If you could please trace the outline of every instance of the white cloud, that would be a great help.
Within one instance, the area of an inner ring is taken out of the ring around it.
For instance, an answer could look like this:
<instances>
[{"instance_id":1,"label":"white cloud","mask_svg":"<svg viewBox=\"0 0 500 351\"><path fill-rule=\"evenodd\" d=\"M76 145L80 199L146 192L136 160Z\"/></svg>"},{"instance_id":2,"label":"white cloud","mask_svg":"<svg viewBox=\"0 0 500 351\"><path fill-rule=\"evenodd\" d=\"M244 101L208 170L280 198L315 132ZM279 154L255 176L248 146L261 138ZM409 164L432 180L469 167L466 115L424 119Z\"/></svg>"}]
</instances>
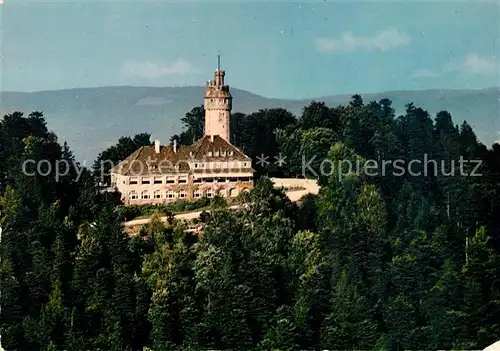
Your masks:
<instances>
[{"instance_id":1,"label":"white cloud","mask_svg":"<svg viewBox=\"0 0 500 351\"><path fill-rule=\"evenodd\" d=\"M459 62L454 62L448 65L447 70L450 71L458 71L463 73L481 75L496 74L500 73L500 63L497 61L495 56L491 57L481 57L475 53L470 53L466 58Z\"/></svg>"},{"instance_id":2,"label":"white cloud","mask_svg":"<svg viewBox=\"0 0 500 351\"><path fill-rule=\"evenodd\" d=\"M184 75L198 72L189 62L180 59L169 63L165 63L146 61L143 62L131 61L124 63L123 70L127 75L153 80L164 76L177 75Z\"/></svg>"},{"instance_id":3,"label":"white cloud","mask_svg":"<svg viewBox=\"0 0 500 351\"><path fill-rule=\"evenodd\" d=\"M430 78L436 77L440 76L436 73L428 69L418 69L412 73L410 77L413 78Z\"/></svg>"},{"instance_id":4,"label":"white cloud","mask_svg":"<svg viewBox=\"0 0 500 351\"><path fill-rule=\"evenodd\" d=\"M344 32L340 38L317 38L315 41L317 51L325 53L325 52L342 51L349 52L347 51L366 50L376 50L387 51L396 47L410 43L410 38L405 33L393 28L388 28L373 36L369 37L356 36L351 32Z\"/></svg>"}]
</instances>

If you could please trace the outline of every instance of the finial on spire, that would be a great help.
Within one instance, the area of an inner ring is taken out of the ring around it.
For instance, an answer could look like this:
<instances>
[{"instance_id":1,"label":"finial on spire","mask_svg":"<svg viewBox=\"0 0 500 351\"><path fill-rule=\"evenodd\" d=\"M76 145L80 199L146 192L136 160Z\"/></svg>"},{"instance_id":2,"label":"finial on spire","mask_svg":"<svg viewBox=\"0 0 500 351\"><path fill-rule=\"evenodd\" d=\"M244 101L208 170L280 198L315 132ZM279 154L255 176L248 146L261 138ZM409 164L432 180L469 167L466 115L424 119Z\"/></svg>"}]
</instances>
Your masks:
<instances>
[{"instance_id":1,"label":"finial on spire","mask_svg":"<svg viewBox=\"0 0 500 351\"><path fill-rule=\"evenodd\" d=\"M218 56L217 54L218 63L217 70L220 71L220 50Z\"/></svg>"}]
</instances>

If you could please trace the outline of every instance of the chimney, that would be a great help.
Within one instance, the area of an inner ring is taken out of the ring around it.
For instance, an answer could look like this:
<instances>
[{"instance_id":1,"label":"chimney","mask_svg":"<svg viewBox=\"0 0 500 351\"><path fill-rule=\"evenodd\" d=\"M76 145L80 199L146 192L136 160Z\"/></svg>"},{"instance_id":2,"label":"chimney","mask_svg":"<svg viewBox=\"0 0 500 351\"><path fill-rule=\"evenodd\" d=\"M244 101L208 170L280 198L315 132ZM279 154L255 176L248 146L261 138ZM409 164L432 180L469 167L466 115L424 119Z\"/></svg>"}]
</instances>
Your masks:
<instances>
[{"instance_id":1,"label":"chimney","mask_svg":"<svg viewBox=\"0 0 500 351\"><path fill-rule=\"evenodd\" d=\"M173 152L176 153L177 151L177 141L175 138L173 141Z\"/></svg>"},{"instance_id":2,"label":"chimney","mask_svg":"<svg viewBox=\"0 0 500 351\"><path fill-rule=\"evenodd\" d=\"M160 140L158 139L156 139L154 143L155 147L155 153L158 153L156 154L160 153Z\"/></svg>"}]
</instances>

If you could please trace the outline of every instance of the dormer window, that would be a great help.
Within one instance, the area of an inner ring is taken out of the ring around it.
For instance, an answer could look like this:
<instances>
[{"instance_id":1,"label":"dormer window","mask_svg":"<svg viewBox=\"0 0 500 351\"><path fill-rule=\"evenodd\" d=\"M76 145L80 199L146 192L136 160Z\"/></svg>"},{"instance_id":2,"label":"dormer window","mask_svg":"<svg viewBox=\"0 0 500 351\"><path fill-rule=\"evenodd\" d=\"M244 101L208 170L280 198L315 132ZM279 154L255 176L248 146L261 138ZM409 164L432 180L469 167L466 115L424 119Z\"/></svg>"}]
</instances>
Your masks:
<instances>
[{"instance_id":1,"label":"dormer window","mask_svg":"<svg viewBox=\"0 0 500 351\"><path fill-rule=\"evenodd\" d=\"M208 151L207 154L208 157L211 157L212 156L212 152L210 151Z\"/></svg>"},{"instance_id":2,"label":"dormer window","mask_svg":"<svg viewBox=\"0 0 500 351\"><path fill-rule=\"evenodd\" d=\"M225 157L226 155L226 151L222 151L220 152L221 156Z\"/></svg>"},{"instance_id":3,"label":"dormer window","mask_svg":"<svg viewBox=\"0 0 500 351\"><path fill-rule=\"evenodd\" d=\"M233 151L228 151L228 156L232 156L233 155Z\"/></svg>"},{"instance_id":4,"label":"dormer window","mask_svg":"<svg viewBox=\"0 0 500 351\"><path fill-rule=\"evenodd\" d=\"M219 155L219 151L215 151L214 154L215 157L218 157Z\"/></svg>"},{"instance_id":5,"label":"dormer window","mask_svg":"<svg viewBox=\"0 0 500 351\"><path fill-rule=\"evenodd\" d=\"M148 161L147 164L148 170L153 170L157 169L157 166L156 161Z\"/></svg>"}]
</instances>

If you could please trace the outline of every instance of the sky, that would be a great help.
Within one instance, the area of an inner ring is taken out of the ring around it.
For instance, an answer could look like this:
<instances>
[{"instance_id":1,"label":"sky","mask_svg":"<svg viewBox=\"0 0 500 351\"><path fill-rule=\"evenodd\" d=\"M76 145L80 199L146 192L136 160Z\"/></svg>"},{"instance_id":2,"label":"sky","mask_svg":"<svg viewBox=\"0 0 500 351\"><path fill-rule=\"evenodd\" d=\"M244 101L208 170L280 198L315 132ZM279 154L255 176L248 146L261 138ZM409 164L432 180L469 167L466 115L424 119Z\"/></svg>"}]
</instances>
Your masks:
<instances>
[{"instance_id":1,"label":"sky","mask_svg":"<svg viewBox=\"0 0 500 351\"><path fill-rule=\"evenodd\" d=\"M369 93L395 90L446 89L476 89L500 85L500 2L454 1L435 2L393 1L364 2L330 1L288 2L278 1L116 1L44 1L0 0L1 22L1 89L9 91L33 91L88 87L125 85L132 86L181 86L204 85L205 81L212 78L217 65L217 53L221 54L222 68L226 69L226 82L231 86L268 97L285 98L306 98L337 94Z\"/></svg>"}]
</instances>

